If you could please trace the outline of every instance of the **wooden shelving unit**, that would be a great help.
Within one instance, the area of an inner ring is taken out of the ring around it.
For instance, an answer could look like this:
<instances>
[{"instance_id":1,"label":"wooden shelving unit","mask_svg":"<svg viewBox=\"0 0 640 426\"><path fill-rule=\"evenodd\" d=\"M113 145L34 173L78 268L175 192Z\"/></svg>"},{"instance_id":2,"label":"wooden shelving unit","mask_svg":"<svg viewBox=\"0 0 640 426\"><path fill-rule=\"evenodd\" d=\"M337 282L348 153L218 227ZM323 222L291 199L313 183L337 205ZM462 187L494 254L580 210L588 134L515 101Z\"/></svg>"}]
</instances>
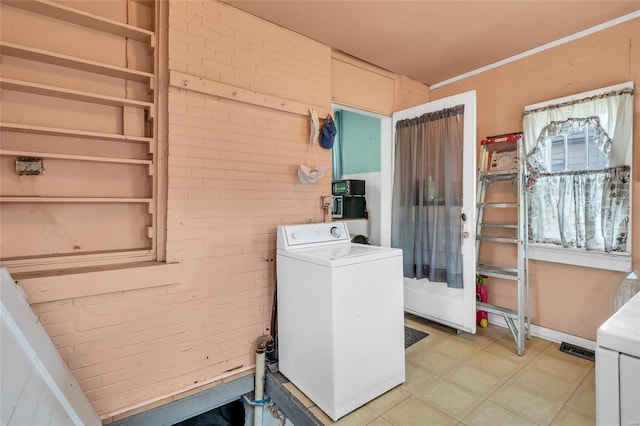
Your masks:
<instances>
[{"instance_id":1,"label":"wooden shelving unit","mask_svg":"<svg viewBox=\"0 0 640 426\"><path fill-rule=\"evenodd\" d=\"M124 142L140 143L144 143L148 144L154 141L154 138L148 137L130 136L126 135L106 133L67 129L49 127L16 123L0 122L0 130L5 130L19 133L42 134L40 135L61 136L100 140L108 140Z\"/></svg>"},{"instance_id":2,"label":"wooden shelving unit","mask_svg":"<svg viewBox=\"0 0 640 426\"><path fill-rule=\"evenodd\" d=\"M107 76L142 82L150 82L154 75L150 73L128 68L115 66L85 59L56 53L4 41L0 41L0 54L65 67Z\"/></svg>"},{"instance_id":3,"label":"wooden shelving unit","mask_svg":"<svg viewBox=\"0 0 640 426\"><path fill-rule=\"evenodd\" d=\"M47 158L67 160L80 161L127 164L142 165L151 165L154 163L150 160L145 160L125 158L107 157L78 155L51 153L10 150L0 150L0 156L17 156L32 157Z\"/></svg>"},{"instance_id":4,"label":"wooden shelving unit","mask_svg":"<svg viewBox=\"0 0 640 426\"><path fill-rule=\"evenodd\" d=\"M153 260L156 247L157 212L155 195L158 187L156 114L158 94L156 90L158 55L155 32L84 11L64 4L46 0L3 0L0 6L15 9L12 13L27 21L36 19L32 14L40 15L46 19L62 21L69 30L65 37L86 36L113 41L111 36L120 37L128 48L122 51L122 63L153 64L154 71L135 70L134 65L120 66L101 61L81 48L70 50L73 55L46 49L33 46L29 38L21 39L0 40L0 55L33 62L36 68L43 64L89 73L87 81L91 82L91 74L119 79L108 83L125 89L127 97L110 96L98 93L100 85L96 85L96 92L58 86L54 72L51 78L45 73L36 74L15 72L29 62L12 60L13 71L0 77L0 89L10 92L35 94L47 98L44 112L60 99L119 108L114 111L105 109L106 125L99 121L95 128L92 120L82 126L96 131L73 129L74 122L64 115L58 127L37 124L38 116L14 113L7 121L0 122L0 131L3 137L11 135L13 142L0 149L0 157L29 157L85 163L121 164L146 167L150 185L141 197L103 197L99 190L79 193L93 195L84 197L56 197L50 191L39 196L37 192L28 190L23 193L25 179L47 179L47 172L39 176L20 176L21 186L9 186L0 197L0 203L20 209L31 208L20 204L36 204L46 209L69 209L55 206L62 203L70 206L93 204L114 205L141 204L146 206L143 231L149 246L143 249L138 245L124 245L120 249L95 252L79 252L34 256L30 255L28 260L18 261L20 253L8 260L2 258L2 265L25 271L40 268L51 269L57 264L86 265L117 262L117 258L130 259L133 255L145 260ZM158 27L158 0L129 0L125 7L140 10L140 6L153 14L151 22ZM130 98L130 87L129 82L143 83L152 92L149 96L138 89L144 100ZM105 143L110 141L124 144L111 154ZM135 52L150 55L139 61L130 61L131 52ZM114 182L123 182L122 176L116 176ZM132 217L132 223L139 223L140 217ZM137 148L127 148L125 144L137 144ZM123 205L125 211L139 211L138 207L127 210ZM77 104L76 110L82 110L82 104ZM106 128L116 133L99 131ZM92 149L92 144L96 144L101 148ZM23 135L38 135L34 139ZM114 156L103 156L105 151ZM58 123L49 119L46 123ZM124 134L135 131L136 135ZM75 154L70 148L79 150Z\"/></svg>"},{"instance_id":5,"label":"wooden shelving unit","mask_svg":"<svg viewBox=\"0 0 640 426\"><path fill-rule=\"evenodd\" d=\"M113 106L126 106L150 109L153 107L153 103L92 93L70 89L61 88L53 86L5 78L0 78L0 88L6 90L11 90L45 96L55 97L63 99Z\"/></svg>"},{"instance_id":6,"label":"wooden shelving unit","mask_svg":"<svg viewBox=\"0 0 640 426\"><path fill-rule=\"evenodd\" d=\"M70 23L105 32L114 35L133 39L148 43L153 47L155 46L154 33L150 31L86 12L54 2L42 0L4 0L3 5L14 7L45 16L65 21Z\"/></svg>"},{"instance_id":7,"label":"wooden shelving unit","mask_svg":"<svg viewBox=\"0 0 640 426\"><path fill-rule=\"evenodd\" d=\"M48 197L26 196L0 196L0 202L25 203L153 203L153 198L135 198L113 197Z\"/></svg>"}]
</instances>

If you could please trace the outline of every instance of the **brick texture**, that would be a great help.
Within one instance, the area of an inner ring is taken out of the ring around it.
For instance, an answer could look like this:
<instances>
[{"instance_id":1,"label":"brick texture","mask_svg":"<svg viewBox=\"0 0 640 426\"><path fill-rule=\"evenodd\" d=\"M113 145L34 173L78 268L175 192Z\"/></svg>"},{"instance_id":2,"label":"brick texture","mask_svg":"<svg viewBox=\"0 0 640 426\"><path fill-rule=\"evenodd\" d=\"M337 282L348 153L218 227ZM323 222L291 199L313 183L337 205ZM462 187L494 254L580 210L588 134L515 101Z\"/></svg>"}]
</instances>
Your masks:
<instances>
[{"instance_id":1,"label":"brick texture","mask_svg":"<svg viewBox=\"0 0 640 426\"><path fill-rule=\"evenodd\" d=\"M169 109L167 261L182 263L182 282L173 285L31 305L99 414L104 417L224 377L229 371L254 364L255 340L269 329L275 282L275 233L277 224L321 221L320 195L330 194L330 172L316 185L301 185L296 178L297 165L306 161L310 123L307 117L172 88L169 94ZM264 94L330 109L330 48L214 1L171 2L169 25L170 69L187 73ZM316 146L317 164L331 166L331 153Z\"/></svg>"},{"instance_id":2,"label":"brick texture","mask_svg":"<svg viewBox=\"0 0 640 426\"><path fill-rule=\"evenodd\" d=\"M157 368L168 368L164 388L186 386L198 380L210 380L234 368L254 364L254 340L269 329L275 282L275 234L277 224L321 221L320 196L330 193L330 173L315 185L300 185L296 175L297 165L306 161L309 132L309 117L227 100L170 87L169 99L169 179L167 261L180 261L183 266L183 282L170 291L184 316L167 330L182 337L177 345L184 351L169 356L170 365L156 360ZM207 1L170 3L170 45L170 69L264 94L326 108L330 108L330 48L217 2ZM330 166L331 152L316 147L317 163Z\"/></svg>"},{"instance_id":3,"label":"brick texture","mask_svg":"<svg viewBox=\"0 0 640 426\"><path fill-rule=\"evenodd\" d=\"M254 363L255 340L269 329L275 283L276 225L322 221L320 196L330 194L331 152L317 147L310 163L330 167L326 175L315 185L302 185L296 177L297 166L308 161L309 117L170 87L169 92L168 200L166 260L182 265L182 279L176 284L31 305L98 413L105 418L216 380L239 368L250 368ZM171 1L169 8L169 68L173 70L279 98L329 110L331 101L331 48L215 1ZM408 81L405 90L414 94L424 89ZM423 94L409 96L411 103Z\"/></svg>"}]
</instances>

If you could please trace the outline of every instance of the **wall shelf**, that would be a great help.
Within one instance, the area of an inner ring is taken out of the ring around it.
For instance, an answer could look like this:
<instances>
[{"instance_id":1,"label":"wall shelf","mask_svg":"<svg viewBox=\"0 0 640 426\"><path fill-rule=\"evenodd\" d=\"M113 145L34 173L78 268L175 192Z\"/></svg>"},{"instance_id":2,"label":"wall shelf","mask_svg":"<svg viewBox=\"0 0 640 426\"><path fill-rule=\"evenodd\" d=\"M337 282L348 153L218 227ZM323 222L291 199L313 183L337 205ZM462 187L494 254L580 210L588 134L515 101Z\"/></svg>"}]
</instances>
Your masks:
<instances>
[{"instance_id":1,"label":"wall shelf","mask_svg":"<svg viewBox=\"0 0 640 426\"><path fill-rule=\"evenodd\" d=\"M38 152L34 152L10 150L0 150L0 156L14 156L35 157L79 161L126 164L143 165L150 165L154 162L150 160L146 160L122 158L106 157L94 156L76 155Z\"/></svg>"},{"instance_id":2,"label":"wall shelf","mask_svg":"<svg viewBox=\"0 0 640 426\"><path fill-rule=\"evenodd\" d=\"M67 129L49 127L7 122L0 122L0 130L22 133L28 133L55 136L61 136L81 138L100 140L108 140L124 142L143 143L149 143L153 142L153 138L106 133Z\"/></svg>"},{"instance_id":3,"label":"wall shelf","mask_svg":"<svg viewBox=\"0 0 640 426\"><path fill-rule=\"evenodd\" d=\"M0 195L0 208L20 209L15 214L34 209L49 209L74 212L81 208L86 215L117 207L122 226L114 237L122 249L104 251L100 235L77 235L90 242L68 254L66 241L58 237L58 226L65 226L79 233L84 233L84 222L94 221L91 226L99 226L110 219L99 214L80 223L65 215L65 224L50 223L42 225L42 234L55 240L61 246L49 252L30 255L16 251L11 258L0 259L3 265L16 271L53 270L65 266L80 267L156 259L156 246L164 237L164 211L157 209L158 179L167 179L157 173L158 139L157 101L163 92L158 92L159 69L165 69L166 55L156 44L167 40L154 32L156 28L166 28L167 22L159 16L160 5L166 9L165 0L128 0L122 3L83 10L82 2L50 0L1 0L8 14L25 29L42 26L43 36L56 41L49 45L34 42L32 30L0 42L0 56L11 63L14 74L0 75L0 91L6 91L3 106L16 120L0 121L0 137L10 141L0 151L6 174L17 182ZM75 190L74 181L65 193L56 192L51 180L56 178L45 173L36 178L46 184L41 188L32 186L33 178L17 176L10 163L17 157L33 157L49 161L52 174L57 167L77 171L72 175L79 184L93 169L100 180L117 182L108 193L92 187ZM90 37L99 46L91 51L84 48L63 51L62 46ZM73 82L66 83L57 75L67 75L75 71L84 74L82 86ZM30 223L16 221L11 238L23 239L22 227L29 229ZM54 118L56 108L77 111L77 118L61 114L60 121ZM34 68L55 71L50 77L24 72ZM133 182L145 178L145 186L139 189ZM138 188L135 192L115 189L119 186ZM108 106L90 109L92 105ZM99 163L108 165L96 169Z\"/></svg>"},{"instance_id":4,"label":"wall shelf","mask_svg":"<svg viewBox=\"0 0 640 426\"><path fill-rule=\"evenodd\" d=\"M0 41L0 54L50 64L103 75L113 77L143 82L148 82L153 78L153 74L151 73L120 67L80 58L56 53L4 41Z\"/></svg>"},{"instance_id":5,"label":"wall shelf","mask_svg":"<svg viewBox=\"0 0 640 426\"><path fill-rule=\"evenodd\" d=\"M142 204L146 203L151 204L154 199L148 198L136 198L114 197L51 197L17 196L0 196L0 203L138 203Z\"/></svg>"},{"instance_id":6,"label":"wall shelf","mask_svg":"<svg viewBox=\"0 0 640 426\"><path fill-rule=\"evenodd\" d=\"M151 110L153 103L124 98L110 96L75 90L62 88L36 83L4 78L0 78L0 88L7 90L11 90L39 95L48 96L71 100L111 106L127 106L147 109Z\"/></svg>"},{"instance_id":7,"label":"wall shelf","mask_svg":"<svg viewBox=\"0 0 640 426\"><path fill-rule=\"evenodd\" d=\"M130 38L148 43L152 46L155 46L154 33L144 29L99 16L73 8L60 4L48 1L38 0L4 0L2 5L6 5L71 23L115 35Z\"/></svg>"}]
</instances>

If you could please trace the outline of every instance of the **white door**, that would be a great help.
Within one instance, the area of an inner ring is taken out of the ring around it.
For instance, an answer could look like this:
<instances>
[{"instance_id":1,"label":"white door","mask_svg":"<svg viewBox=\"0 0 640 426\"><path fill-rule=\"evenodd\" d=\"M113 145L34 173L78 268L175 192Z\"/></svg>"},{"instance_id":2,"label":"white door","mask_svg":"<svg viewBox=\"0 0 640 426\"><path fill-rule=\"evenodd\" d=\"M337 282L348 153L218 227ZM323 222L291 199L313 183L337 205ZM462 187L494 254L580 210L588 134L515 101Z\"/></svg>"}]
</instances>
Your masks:
<instances>
[{"instance_id":1,"label":"white door","mask_svg":"<svg viewBox=\"0 0 640 426\"><path fill-rule=\"evenodd\" d=\"M462 213L467 217L463 224L463 234L468 236L462 239L463 277L463 288L449 288L445 282L431 282L427 279L414 280L404 277L404 299L405 311L470 333L476 333L475 262L475 235L476 153L476 91L471 91L407 109L394 113L392 131L395 139L395 127L397 121L416 117L426 113L432 112L464 104L463 145L463 200ZM395 142L394 138L391 153L395 152ZM392 157L391 168L394 163Z\"/></svg>"}]
</instances>

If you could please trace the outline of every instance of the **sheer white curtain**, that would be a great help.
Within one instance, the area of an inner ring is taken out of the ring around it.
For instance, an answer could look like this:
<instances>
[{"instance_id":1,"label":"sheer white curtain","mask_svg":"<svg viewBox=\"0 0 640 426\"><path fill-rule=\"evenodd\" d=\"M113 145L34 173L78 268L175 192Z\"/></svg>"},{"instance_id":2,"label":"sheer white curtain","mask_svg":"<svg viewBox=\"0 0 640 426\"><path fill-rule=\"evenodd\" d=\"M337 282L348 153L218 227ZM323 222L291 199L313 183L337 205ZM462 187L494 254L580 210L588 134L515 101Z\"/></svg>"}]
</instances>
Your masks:
<instances>
[{"instance_id":1,"label":"sheer white curtain","mask_svg":"<svg viewBox=\"0 0 640 426\"><path fill-rule=\"evenodd\" d=\"M631 165L631 143L633 128L633 89L629 88L589 97L529 110L525 110L523 121L523 127L525 146L527 154L544 141L543 129L554 122L561 122L570 119L585 119L591 117L598 117L600 125L612 140L610 166Z\"/></svg>"},{"instance_id":2,"label":"sheer white curtain","mask_svg":"<svg viewBox=\"0 0 640 426\"><path fill-rule=\"evenodd\" d=\"M523 118L527 163L530 175L528 186L529 242L548 243L590 250L625 252L629 228L630 170L632 152L633 88L624 88L566 102L526 110ZM590 142L605 154L605 167L598 170L582 170L551 172L548 151L553 137L572 131L580 131L586 126L590 126L592 131Z\"/></svg>"}]
</instances>

